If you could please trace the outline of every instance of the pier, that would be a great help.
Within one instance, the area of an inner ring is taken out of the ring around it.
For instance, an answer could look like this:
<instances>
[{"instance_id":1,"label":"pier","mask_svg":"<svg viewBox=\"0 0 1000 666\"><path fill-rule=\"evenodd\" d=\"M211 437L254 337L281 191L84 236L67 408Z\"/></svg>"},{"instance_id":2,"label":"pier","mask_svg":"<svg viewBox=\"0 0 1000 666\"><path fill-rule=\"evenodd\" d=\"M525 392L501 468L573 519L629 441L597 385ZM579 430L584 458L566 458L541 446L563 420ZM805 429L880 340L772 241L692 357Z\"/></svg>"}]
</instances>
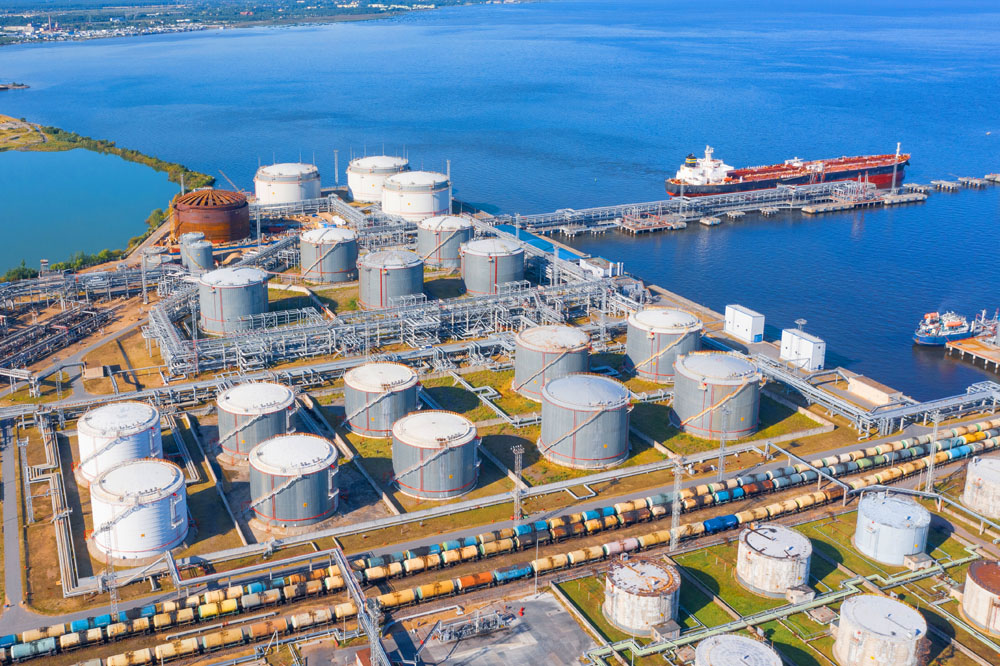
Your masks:
<instances>
[{"instance_id":1,"label":"pier","mask_svg":"<svg viewBox=\"0 0 1000 666\"><path fill-rule=\"evenodd\" d=\"M982 361L985 368L1000 372L1000 345L997 340L988 338L970 338L965 340L954 341L946 343L946 348L949 354L958 354L961 359L970 358L973 362Z\"/></svg>"},{"instance_id":2,"label":"pier","mask_svg":"<svg viewBox=\"0 0 1000 666\"><path fill-rule=\"evenodd\" d=\"M949 192L956 192L961 188L961 184L957 181L937 180L932 180L931 185L937 190Z\"/></svg>"}]
</instances>

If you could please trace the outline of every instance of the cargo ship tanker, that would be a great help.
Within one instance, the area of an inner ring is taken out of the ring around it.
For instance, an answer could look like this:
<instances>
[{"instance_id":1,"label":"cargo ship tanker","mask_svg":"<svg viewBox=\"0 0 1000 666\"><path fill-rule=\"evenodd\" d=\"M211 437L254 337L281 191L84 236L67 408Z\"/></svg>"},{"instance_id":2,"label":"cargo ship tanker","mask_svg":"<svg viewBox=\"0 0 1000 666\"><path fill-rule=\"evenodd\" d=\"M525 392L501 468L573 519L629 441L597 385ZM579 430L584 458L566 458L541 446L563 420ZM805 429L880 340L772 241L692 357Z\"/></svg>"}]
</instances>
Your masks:
<instances>
[{"instance_id":1,"label":"cargo ship tanker","mask_svg":"<svg viewBox=\"0 0 1000 666\"><path fill-rule=\"evenodd\" d=\"M895 188L903 182L904 168L909 162L909 154L891 154L858 156L808 161L794 158L779 164L736 169L713 157L713 147L706 146L704 158L698 158L690 153L673 178L667 179L665 183L667 193L672 196L699 196L731 193L774 188L780 185L801 185L837 181L865 181L883 189L894 187L893 176L895 171Z\"/></svg>"}]
</instances>

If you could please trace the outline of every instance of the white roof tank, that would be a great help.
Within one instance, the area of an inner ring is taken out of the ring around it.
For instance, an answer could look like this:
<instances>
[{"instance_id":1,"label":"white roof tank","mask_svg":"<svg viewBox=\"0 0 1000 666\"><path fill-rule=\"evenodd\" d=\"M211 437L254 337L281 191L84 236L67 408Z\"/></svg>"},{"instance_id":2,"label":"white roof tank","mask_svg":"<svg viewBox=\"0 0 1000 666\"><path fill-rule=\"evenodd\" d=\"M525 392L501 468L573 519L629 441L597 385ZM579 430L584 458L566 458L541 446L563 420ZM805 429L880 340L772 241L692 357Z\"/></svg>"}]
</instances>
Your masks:
<instances>
[{"instance_id":1,"label":"white roof tank","mask_svg":"<svg viewBox=\"0 0 1000 666\"><path fill-rule=\"evenodd\" d=\"M259 167L254 179L256 203L267 205L296 203L321 197L320 173L317 167L311 164L293 163L281 163Z\"/></svg>"},{"instance_id":2,"label":"white roof tank","mask_svg":"<svg viewBox=\"0 0 1000 666\"><path fill-rule=\"evenodd\" d=\"M163 454L159 412L155 407L141 402L128 401L103 405L87 412L77 422L79 458L76 473L78 480L85 485L91 482L103 472L124 461L141 458L160 458Z\"/></svg>"},{"instance_id":3,"label":"white roof tank","mask_svg":"<svg viewBox=\"0 0 1000 666\"><path fill-rule=\"evenodd\" d=\"M382 189L385 179L389 176L409 170L409 164L407 159L402 157L381 155L382 156L368 156L355 159L351 161L347 169L348 191L351 198L356 202L375 203L382 201Z\"/></svg>"},{"instance_id":4,"label":"white roof tank","mask_svg":"<svg viewBox=\"0 0 1000 666\"><path fill-rule=\"evenodd\" d=\"M926 640L927 624L920 613L906 604L886 596L870 594L863 594L849 597L841 606L839 624L835 635L834 655L841 666L858 666L874 664L889 666L917 666L922 663L922 644Z\"/></svg>"},{"instance_id":5,"label":"white roof tank","mask_svg":"<svg viewBox=\"0 0 1000 666\"><path fill-rule=\"evenodd\" d=\"M396 215L411 221L418 221L426 218L449 214L451 210L451 182L445 174L426 171L401 172L386 178L383 183L381 200L383 212L390 215Z\"/></svg>"}]
</instances>

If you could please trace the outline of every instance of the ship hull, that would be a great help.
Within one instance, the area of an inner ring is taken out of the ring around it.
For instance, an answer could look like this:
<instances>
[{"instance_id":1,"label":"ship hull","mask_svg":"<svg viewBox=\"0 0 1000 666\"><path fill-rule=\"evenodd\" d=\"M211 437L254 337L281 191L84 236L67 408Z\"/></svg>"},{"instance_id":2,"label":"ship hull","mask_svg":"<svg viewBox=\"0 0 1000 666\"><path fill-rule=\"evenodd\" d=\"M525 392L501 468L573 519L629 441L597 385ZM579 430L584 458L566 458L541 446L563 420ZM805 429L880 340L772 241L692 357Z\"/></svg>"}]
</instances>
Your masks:
<instances>
[{"instance_id":1,"label":"ship hull","mask_svg":"<svg viewBox=\"0 0 1000 666\"><path fill-rule=\"evenodd\" d=\"M689 197L713 195L772 189L780 185L805 185L826 182L855 181L861 178L881 189L893 188L893 167L891 164L872 168L847 170L833 174L827 174L825 179L817 180L808 174L789 178L780 178L706 185L682 185L666 180L666 191L671 196L680 196L683 189L683 196ZM901 164L896 170L895 188L902 184L904 176L904 168Z\"/></svg>"},{"instance_id":2,"label":"ship hull","mask_svg":"<svg viewBox=\"0 0 1000 666\"><path fill-rule=\"evenodd\" d=\"M915 344L929 346L943 346L948 342L965 339L973 337L971 333L967 331L965 332L940 335L926 335L915 333L913 339Z\"/></svg>"}]
</instances>

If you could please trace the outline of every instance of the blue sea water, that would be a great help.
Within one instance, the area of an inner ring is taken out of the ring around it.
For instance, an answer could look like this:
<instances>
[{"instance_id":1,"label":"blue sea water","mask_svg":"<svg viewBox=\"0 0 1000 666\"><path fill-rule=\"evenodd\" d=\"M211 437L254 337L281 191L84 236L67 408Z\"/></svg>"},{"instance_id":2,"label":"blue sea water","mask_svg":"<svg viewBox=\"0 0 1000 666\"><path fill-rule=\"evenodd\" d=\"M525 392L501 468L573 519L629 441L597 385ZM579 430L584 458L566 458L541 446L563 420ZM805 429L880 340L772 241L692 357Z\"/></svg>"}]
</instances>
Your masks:
<instances>
[{"instance_id":1,"label":"blue sea water","mask_svg":"<svg viewBox=\"0 0 1000 666\"><path fill-rule=\"evenodd\" d=\"M457 197L498 210L524 213L664 198L663 181L686 155L712 143L718 156L735 165L895 150L897 140L913 155L906 178L919 181L1000 170L1000 10L990 3L893 0L886 2L718 2L708 6L661 0L570 0L527 4L460 7L365 23L238 30L0 49L0 72L33 88L0 98L0 111L108 139L218 176L220 170L247 188L260 161L314 159L330 183L337 149L342 170L351 154L406 151L415 166L442 170L450 158ZM734 301L763 311L777 328L806 317L808 330L829 340L832 359L922 398L960 391L972 381L996 376L911 345L908 337L923 312L950 307L965 312L1000 306L1000 284L995 267L1000 190L932 196L926 205L806 219L790 216L636 239L613 236L575 239L574 244L627 264L631 272L718 309Z\"/></svg>"}]
</instances>

